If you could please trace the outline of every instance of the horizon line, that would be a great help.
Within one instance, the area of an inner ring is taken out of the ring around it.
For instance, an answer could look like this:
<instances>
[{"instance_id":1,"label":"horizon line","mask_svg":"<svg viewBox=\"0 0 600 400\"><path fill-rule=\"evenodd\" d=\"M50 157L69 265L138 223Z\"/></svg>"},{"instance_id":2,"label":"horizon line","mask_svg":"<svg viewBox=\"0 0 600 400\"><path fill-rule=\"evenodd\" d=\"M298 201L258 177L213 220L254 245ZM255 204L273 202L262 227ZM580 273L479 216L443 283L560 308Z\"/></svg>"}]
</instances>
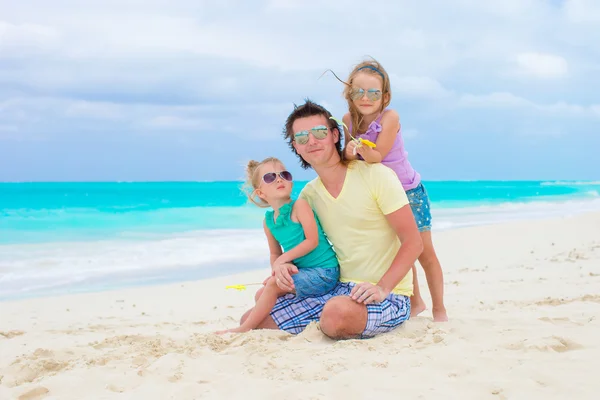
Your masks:
<instances>
[{"instance_id":1,"label":"horizon line","mask_svg":"<svg viewBox=\"0 0 600 400\"><path fill-rule=\"evenodd\" d=\"M242 183L246 180L240 180L233 179L229 180L66 180L62 181L58 180L28 180L0 181L0 184L37 184L48 183L52 184L63 183ZM423 182L598 182L600 185L600 177L596 179L488 179L422 179ZM296 180L293 182L308 182L315 178L304 180Z\"/></svg>"}]
</instances>

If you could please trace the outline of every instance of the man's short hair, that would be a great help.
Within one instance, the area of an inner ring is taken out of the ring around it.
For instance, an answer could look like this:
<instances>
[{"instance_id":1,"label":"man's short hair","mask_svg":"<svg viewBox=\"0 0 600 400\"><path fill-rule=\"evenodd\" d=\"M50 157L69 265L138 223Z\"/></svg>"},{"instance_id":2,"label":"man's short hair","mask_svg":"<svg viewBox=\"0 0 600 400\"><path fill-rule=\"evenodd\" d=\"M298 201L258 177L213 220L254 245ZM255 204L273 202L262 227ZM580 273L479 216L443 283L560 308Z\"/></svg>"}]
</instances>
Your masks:
<instances>
[{"instance_id":1,"label":"man's short hair","mask_svg":"<svg viewBox=\"0 0 600 400\"><path fill-rule=\"evenodd\" d=\"M311 168L311 165L304 160L297 152L293 145L294 137L294 133L292 127L294 123L297 119L310 117L320 115L326 119L329 130L333 133L333 129L337 129L339 133L339 139L336 144L336 148L341 160L343 160L342 138L343 132L336 121L330 118L333 115L326 109L308 99L301 106L294 105L294 109L287 119L284 130L284 137L288 143L289 146L299 159L302 168L306 169Z\"/></svg>"}]
</instances>

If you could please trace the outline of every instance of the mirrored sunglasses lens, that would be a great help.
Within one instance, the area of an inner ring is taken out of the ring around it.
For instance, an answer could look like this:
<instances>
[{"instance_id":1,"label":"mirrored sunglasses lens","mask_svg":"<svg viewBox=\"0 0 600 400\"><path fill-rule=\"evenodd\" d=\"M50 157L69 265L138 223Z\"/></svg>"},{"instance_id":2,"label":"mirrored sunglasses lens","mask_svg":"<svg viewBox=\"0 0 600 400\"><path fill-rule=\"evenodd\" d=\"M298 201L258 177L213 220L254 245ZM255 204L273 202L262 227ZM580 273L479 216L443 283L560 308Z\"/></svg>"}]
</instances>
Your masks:
<instances>
[{"instance_id":1,"label":"mirrored sunglasses lens","mask_svg":"<svg viewBox=\"0 0 600 400\"><path fill-rule=\"evenodd\" d=\"M375 91L368 91L367 96L371 101L376 101L380 99L381 99L381 91L377 90L373 90Z\"/></svg>"},{"instance_id":2,"label":"mirrored sunglasses lens","mask_svg":"<svg viewBox=\"0 0 600 400\"><path fill-rule=\"evenodd\" d=\"M351 98L354 100L358 100L363 97L364 91L361 89L353 89L351 92Z\"/></svg>"},{"instance_id":3,"label":"mirrored sunglasses lens","mask_svg":"<svg viewBox=\"0 0 600 400\"><path fill-rule=\"evenodd\" d=\"M315 138L320 140L324 139L327 135L327 130L326 128L324 129L313 129L313 131L312 132Z\"/></svg>"},{"instance_id":4,"label":"mirrored sunglasses lens","mask_svg":"<svg viewBox=\"0 0 600 400\"><path fill-rule=\"evenodd\" d=\"M294 138L297 143L302 145L307 143L308 141L308 134L306 133L298 133L300 134L296 134Z\"/></svg>"}]
</instances>

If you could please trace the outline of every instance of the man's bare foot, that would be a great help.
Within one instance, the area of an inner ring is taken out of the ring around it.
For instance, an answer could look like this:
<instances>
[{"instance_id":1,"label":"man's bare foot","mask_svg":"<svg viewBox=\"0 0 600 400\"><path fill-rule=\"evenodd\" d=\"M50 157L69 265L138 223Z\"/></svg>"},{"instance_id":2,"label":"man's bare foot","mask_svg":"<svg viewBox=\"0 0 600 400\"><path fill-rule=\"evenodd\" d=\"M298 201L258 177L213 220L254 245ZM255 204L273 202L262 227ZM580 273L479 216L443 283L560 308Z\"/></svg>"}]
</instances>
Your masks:
<instances>
[{"instance_id":1,"label":"man's bare foot","mask_svg":"<svg viewBox=\"0 0 600 400\"><path fill-rule=\"evenodd\" d=\"M414 317L418 315L425 310L426 310L426 305L421 297L416 299L411 298L411 317Z\"/></svg>"},{"instance_id":2,"label":"man's bare foot","mask_svg":"<svg viewBox=\"0 0 600 400\"><path fill-rule=\"evenodd\" d=\"M433 308L432 310L433 318L434 322L447 322L448 318L447 313L445 308L439 309Z\"/></svg>"}]
</instances>

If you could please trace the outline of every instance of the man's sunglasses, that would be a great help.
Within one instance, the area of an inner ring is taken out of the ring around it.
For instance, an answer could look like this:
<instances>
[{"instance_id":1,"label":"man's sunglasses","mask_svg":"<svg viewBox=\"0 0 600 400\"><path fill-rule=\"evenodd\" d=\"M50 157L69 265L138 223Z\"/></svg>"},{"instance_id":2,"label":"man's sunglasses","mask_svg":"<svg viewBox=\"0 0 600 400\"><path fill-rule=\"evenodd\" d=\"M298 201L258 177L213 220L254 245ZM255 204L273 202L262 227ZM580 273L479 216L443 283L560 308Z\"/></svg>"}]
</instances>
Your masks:
<instances>
[{"instance_id":1,"label":"man's sunglasses","mask_svg":"<svg viewBox=\"0 0 600 400\"><path fill-rule=\"evenodd\" d=\"M290 182L292 181L292 174L288 171L282 171L278 173L272 172L267 173L263 175L262 179L266 184L270 184L276 181L277 177L278 176L282 178L284 180Z\"/></svg>"},{"instance_id":2,"label":"man's sunglasses","mask_svg":"<svg viewBox=\"0 0 600 400\"><path fill-rule=\"evenodd\" d=\"M367 89L366 92L367 98L371 101L377 101L381 99L382 98L382 94L381 90L372 88L371 89ZM365 90L361 88L353 88L350 93L350 95L351 99L356 101L357 100L361 99L365 94Z\"/></svg>"},{"instance_id":3,"label":"man's sunglasses","mask_svg":"<svg viewBox=\"0 0 600 400\"><path fill-rule=\"evenodd\" d=\"M294 140L299 144L303 145L307 143L309 139L309 133L311 133L316 139L321 140L327 138L328 129L325 125L321 125L313 127L309 130L305 130L294 133Z\"/></svg>"}]
</instances>

